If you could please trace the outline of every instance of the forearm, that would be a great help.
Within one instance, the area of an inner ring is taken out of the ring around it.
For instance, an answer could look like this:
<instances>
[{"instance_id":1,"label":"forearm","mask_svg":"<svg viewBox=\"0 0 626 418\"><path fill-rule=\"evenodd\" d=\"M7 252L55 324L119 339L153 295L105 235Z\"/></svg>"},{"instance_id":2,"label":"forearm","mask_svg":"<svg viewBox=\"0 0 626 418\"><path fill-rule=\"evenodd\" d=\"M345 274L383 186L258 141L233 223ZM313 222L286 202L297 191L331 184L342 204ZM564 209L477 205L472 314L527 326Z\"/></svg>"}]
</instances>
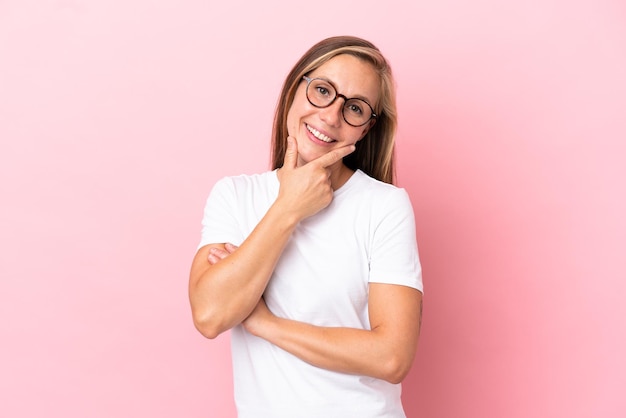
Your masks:
<instances>
[{"instance_id":1,"label":"forearm","mask_svg":"<svg viewBox=\"0 0 626 418\"><path fill-rule=\"evenodd\" d=\"M415 352L416 340L412 341L408 340L395 341L382 329L367 330L350 328L321 327L277 317L273 317L253 332L304 361L321 368L343 373L363 375L381 379L394 383L399 383L407 374L411 366Z\"/></svg>"},{"instance_id":2,"label":"forearm","mask_svg":"<svg viewBox=\"0 0 626 418\"><path fill-rule=\"evenodd\" d=\"M213 265L207 260L208 249L199 251L194 260L190 277L190 285L189 289L192 312L195 325L202 334L210 338L214 337L238 324L246 318L255 307L265 289L277 262L297 223L297 219L283 211L280 205L275 204L269 210L246 240L242 243L238 250L223 261Z\"/></svg>"},{"instance_id":3,"label":"forearm","mask_svg":"<svg viewBox=\"0 0 626 418\"><path fill-rule=\"evenodd\" d=\"M306 362L318 367L343 373L363 375L382 379L394 383L400 382L410 370L415 354L421 326L422 302L422 294L419 290L405 286L376 283L370 283L369 288L368 307L371 330L337 327L322 327L274 316L262 298L252 313L243 323L248 331L287 351Z\"/></svg>"}]
</instances>

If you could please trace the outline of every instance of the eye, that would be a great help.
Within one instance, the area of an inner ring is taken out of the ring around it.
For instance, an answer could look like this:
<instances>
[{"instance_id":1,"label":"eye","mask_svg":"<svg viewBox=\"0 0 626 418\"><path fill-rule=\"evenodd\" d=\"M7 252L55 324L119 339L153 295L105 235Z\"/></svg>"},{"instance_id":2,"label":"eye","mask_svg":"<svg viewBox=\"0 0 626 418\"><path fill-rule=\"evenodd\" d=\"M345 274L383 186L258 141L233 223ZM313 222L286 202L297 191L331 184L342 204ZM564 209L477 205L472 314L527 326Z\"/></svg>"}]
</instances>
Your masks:
<instances>
[{"instance_id":1,"label":"eye","mask_svg":"<svg viewBox=\"0 0 626 418\"><path fill-rule=\"evenodd\" d=\"M325 86L319 85L316 87L316 91L318 95L323 96L329 96L330 94L329 90Z\"/></svg>"},{"instance_id":2,"label":"eye","mask_svg":"<svg viewBox=\"0 0 626 418\"><path fill-rule=\"evenodd\" d=\"M363 106L359 103L355 101L350 101L345 106L347 110L351 113L359 116L363 115L364 111L363 110Z\"/></svg>"},{"instance_id":3,"label":"eye","mask_svg":"<svg viewBox=\"0 0 626 418\"><path fill-rule=\"evenodd\" d=\"M324 80L318 79L314 79L310 86L313 90L315 96L325 101L333 99L335 95L335 91L333 87L329 83Z\"/></svg>"}]
</instances>

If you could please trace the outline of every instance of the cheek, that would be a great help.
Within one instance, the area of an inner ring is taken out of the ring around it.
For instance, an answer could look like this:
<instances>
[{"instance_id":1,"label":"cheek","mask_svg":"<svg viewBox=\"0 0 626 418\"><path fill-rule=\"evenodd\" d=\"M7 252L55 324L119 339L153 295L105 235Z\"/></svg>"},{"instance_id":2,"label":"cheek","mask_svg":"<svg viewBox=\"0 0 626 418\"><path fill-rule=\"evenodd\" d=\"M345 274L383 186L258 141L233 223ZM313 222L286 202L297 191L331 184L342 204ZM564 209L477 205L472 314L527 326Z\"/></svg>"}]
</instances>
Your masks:
<instances>
[{"instance_id":1,"label":"cheek","mask_svg":"<svg viewBox=\"0 0 626 418\"><path fill-rule=\"evenodd\" d=\"M291 108L288 112L286 120L286 125L288 133L288 135L292 136L294 132L293 115Z\"/></svg>"},{"instance_id":2,"label":"cheek","mask_svg":"<svg viewBox=\"0 0 626 418\"><path fill-rule=\"evenodd\" d=\"M362 130L360 135L359 136L357 140L357 142L363 139L369 130L370 129L366 128Z\"/></svg>"},{"instance_id":3,"label":"cheek","mask_svg":"<svg viewBox=\"0 0 626 418\"><path fill-rule=\"evenodd\" d=\"M287 113L287 127L289 135L295 135L299 127L300 119L303 115L307 113L306 104L308 102L301 87L296 92L296 93Z\"/></svg>"},{"instance_id":4,"label":"cheek","mask_svg":"<svg viewBox=\"0 0 626 418\"><path fill-rule=\"evenodd\" d=\"M364 138L367 134L372 128L373 127L375 122L370 122L369 124L365 125L365 126L362 131L361 136L359 140Z\"/></svg>"},{"instance_id":5,"label":"cheek","mask_svg":"<svg viewBox=\"0 0 626 418\"><path fill-rule=\"evenodd\" d=\"M290 136L294 136L297 132L298 126L299 124L297 114L298 114L297 109L294 108L294 104L292 104L292 105L289 109L287 116L287 120L286 121L288 133Z\"/></svg>"}]
</instances>

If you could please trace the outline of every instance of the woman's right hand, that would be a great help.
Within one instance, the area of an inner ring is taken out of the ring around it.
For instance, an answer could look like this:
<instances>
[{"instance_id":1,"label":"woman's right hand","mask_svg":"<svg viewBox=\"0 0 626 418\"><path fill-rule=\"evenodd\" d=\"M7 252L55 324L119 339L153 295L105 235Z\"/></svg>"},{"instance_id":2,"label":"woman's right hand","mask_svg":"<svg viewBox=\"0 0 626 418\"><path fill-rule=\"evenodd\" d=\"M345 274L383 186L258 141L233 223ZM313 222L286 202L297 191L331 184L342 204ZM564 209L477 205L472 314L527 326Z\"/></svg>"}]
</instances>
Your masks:
<instances>
[{"instance_id":1,"label":"woman's right hand","mask_svg":"<svg viewBox=\"0 0 626 418\"><path fill-rule=\"evenodd\" d=\"M287 148L285 155L283 167L279 170L280 188L276 203L294 215L297 222L313 215L329 205L333 197L333 190L331 182L331 166L355 150L354 144L335 149L322 156L299 167L297 166L298 160L297 141L292 137L288 137Z\"/></svg>"},{"instance_id":2,"label":"woman's right hand","mask_svg":"<svg viewBox=\"0 0 626 418\"><path fill-rule=\"evenodd\" d=\"M208 338L212 338L244 321L257 306L278 261L297 224L303 219L316 213L328 205L332 200L333 193L330 177L330 166L340 160L354 150L354 145L335 149L317 159L299 167L297 166L298 158L297 146L294 139L289 139L284 165L279 172L280 185L279 196L251 233L239 247L231 247L221 243L209 244L199 249L192 264L189 286L190 300L194 322L199 331Z\"/></svg>"}]
</instances>

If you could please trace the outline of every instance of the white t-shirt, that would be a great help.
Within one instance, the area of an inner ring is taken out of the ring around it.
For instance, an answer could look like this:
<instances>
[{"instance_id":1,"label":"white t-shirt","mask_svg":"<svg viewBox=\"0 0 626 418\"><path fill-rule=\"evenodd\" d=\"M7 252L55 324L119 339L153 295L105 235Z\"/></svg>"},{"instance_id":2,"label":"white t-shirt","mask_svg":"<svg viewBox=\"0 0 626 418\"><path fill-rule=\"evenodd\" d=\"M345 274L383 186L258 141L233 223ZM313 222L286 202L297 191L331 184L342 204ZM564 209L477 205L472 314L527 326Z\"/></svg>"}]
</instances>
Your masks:
<instances>
[{"instance_id":1,"label":"white t-shirt","mask_svg":"<svg viewBox=\"0 0 626 418\"><path fill-rule=\"evenodd\" d=\"M331 205L298 224L277 265L264 294L267 305L275 315L320 326L370 329L368 314L368 282L405 285L422 291L421 267L418 256L412 206L405 190L376 180L357 170L343 186L335 192ZM405 417L400 400L401 387L376 378L335 372L312 366L269 342L250 334L240 325L232 329L231 340L236 405L240 418L330 418L334 417L387 418ZM263 217L278 195L279 183L275 170L261 174L224 178L215 184L205 207L200 247L207 244L229 242L239 246Z\"/></svg>"}]
</instances>

